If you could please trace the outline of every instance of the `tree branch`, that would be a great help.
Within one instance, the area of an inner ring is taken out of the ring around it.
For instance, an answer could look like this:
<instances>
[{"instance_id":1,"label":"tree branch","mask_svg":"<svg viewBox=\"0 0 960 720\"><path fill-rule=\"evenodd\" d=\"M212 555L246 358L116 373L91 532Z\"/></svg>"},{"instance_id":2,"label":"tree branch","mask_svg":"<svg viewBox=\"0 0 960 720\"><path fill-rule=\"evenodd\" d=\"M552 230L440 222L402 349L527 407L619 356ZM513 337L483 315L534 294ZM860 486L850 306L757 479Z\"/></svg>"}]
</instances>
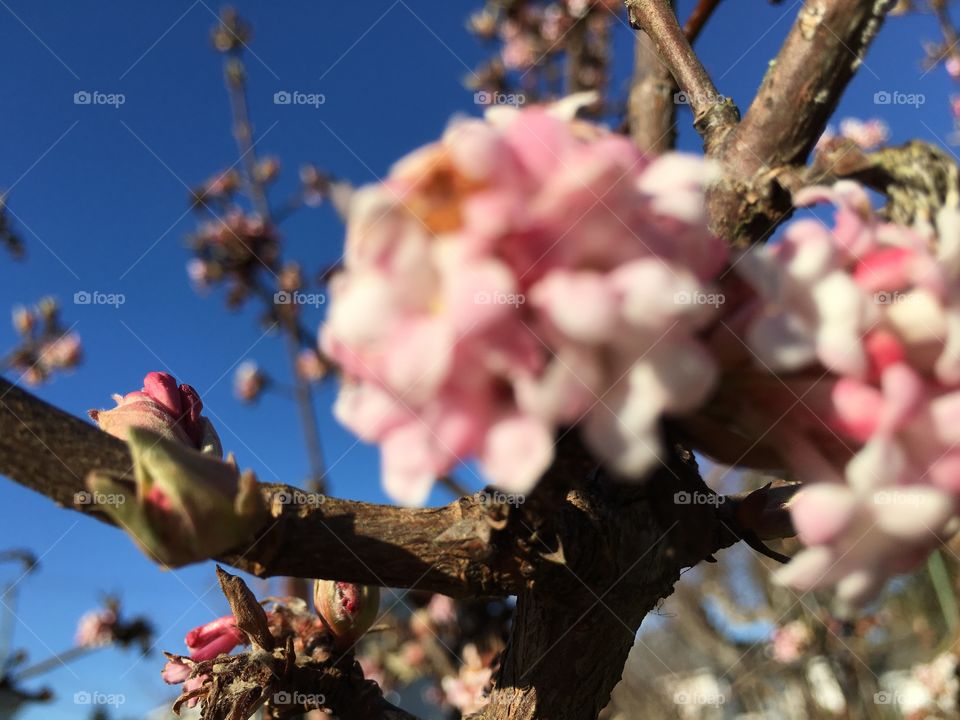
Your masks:
<instances>
[{"instance_id":1,"label":"tree branch","mask_svg":"<svg viewBox=\"0 0 960 720\"><path fill-rule=\"evenodd\" d=\"M224 563L262 577L282 575L323 578L391 587L414 588L461 597L480 595L504 595L519 591L522 582L515 565L513 548L500 540L490 526L490 509L473 496L436 509L413 509L377 505L305 493L297 488L279 484L264 484L264 491L271 499L273 520L250 546L223 556ZM86 489L85 478L92 469L122 474L131 473L132 463L125 443L54 407L0 378L0 473L70 509L82 509L74 504L75 494ZM106 515L90 513L107 523Z\"/></svg>"},{"instance_id":2,"label":"tree branch","mask_svg":"<svg viewBox=\"0 0 960 720\"><path fill-rule=\"evenodd\" d=\"M700 478L693 455L677 445L669 451L665 466L641 484L625 484L599 473L567 495L567 501L540 532L544 552L555 551L552 538L562 539L562 562L544 564L531 586L519 594L510 642L503 656L490 703L478 717L488 720L583 720L596 718L617 682L641 621L672 589L683 568L695 565L717 549L735 541L719 519L716 508L723 501L688 503L677 501L685 492L702 500L714 496Z\"/></svg>"},{"instance_id":3,"label":"tree branch","mask_svg":"<svg viewBox=\"0 0 960 720\"><path fill-rule=\"evenodd\" d=\"M694 114L694 126L704 139L706 151L712 154L712 149L720 144L726 134L739 120L739 113L731 101L719 94L707 72L699 60L679 25L670 0L625 0L631 25L646 32L655 42L660 58L669 68L678 85L685 91Z\"/></svg>"},{"instance_id":4,"label":"tree branch","mask_svg":"<svg viewBox=\"0 0 960 720\"><path fill-rule=\"evenodd\" d=\"M776 179L788 167L803 163L824 129L850 79L862 63L866 51L879 30L890 2L883 0L821 0L805 4L741 123L723 138L711 154L721 160L725 169L724 182L710 195L709 204L713 229L722 237L739 245L764 239L792 210L790 195Z\"/></svg>"},{"instance_id":5,"label":"tree branch","mask_svg":"<svg viewBox=\"0 0 960 720\"><path fill-rule=\"evenodd\" d=\"M669 69L660 59L653 41L646 33L636 33L634 72L628 100L628 123L631 137L638 148L646 153L660 154L672 150L676 141L676 114L677 108L674 97L678 88Z\"/></svg>"}]
</instances>

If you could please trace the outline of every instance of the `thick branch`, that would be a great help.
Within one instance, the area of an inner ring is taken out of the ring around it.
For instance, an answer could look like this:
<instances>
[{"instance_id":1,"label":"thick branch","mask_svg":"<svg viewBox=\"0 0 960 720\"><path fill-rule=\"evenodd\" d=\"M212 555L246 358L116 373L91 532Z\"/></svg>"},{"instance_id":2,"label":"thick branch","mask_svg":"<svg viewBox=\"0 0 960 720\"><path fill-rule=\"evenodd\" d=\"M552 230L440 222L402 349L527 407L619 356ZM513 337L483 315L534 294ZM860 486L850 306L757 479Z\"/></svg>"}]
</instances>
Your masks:
<instances>
[{"instance_id":1,"label":"thick branch","mask_svg":"<svg viewBox=\"0 0 960 720\"><path fill-rule=\"evenodd\" d=\"M645 33L637 33L635 43L635 59L633 79L628 100L628 120L631 137L639 149L647 153L658 154L671 150L676 143L676 110L675 95L678 89L669 69L659 58L653 40Z\"/></svg>"},{"instance_id":2,"label":"thick branch","mask_svg":"<svg viewBox=\"0 0 960 720\"><path fill-rule=\"evenodd\" d=\"M489 512L477 498L465 498L439 509L410 509L364 503L308 494L296 488L282 485L263 485L272 500L273 520L252 544L222 558L225 563L260 576L283 575L324 578L391 587L416 588L461 597L477 595L504 595L518 591L521 583L514 564L512 548L500 545L488 522ZM0 473L74 510L74 495L85 489L84 480L93 469L123 474L131 471L131 460L125 444L89 424L54 407L0 378Z\"/></svg>"},{"instance_id":3,"label":"thick branch","mask_svg":"<svg viewBox=\"0 0 960 720\"><path fill-rule=\"evenodd\" d=\"M715 503L702 501L713 495L699 477L693 455L675 447L665 467L641 484L621 484L599 473L592 481L569 493L565 504L540 533L547 550L553 537L561 537L563 562L543 565L531 587L518 595L517 612L509 645L503 656L491 702L481 715L486 720L592 720L607 703L612 689L621 677L623 666L642 619L671 591L683 568L692 566L733 540L718 517ZM684 504L676 499L685 492L702 502Z\"/></svg>"},{"instance_id":4,"label":"thick branch","mask_svg":"<svg viewBox=\"0 0 960 720\"><path fill-rule=\"evenodd\" d=\"M760 88L743 120L713 152L724 164L725 181L709 198L713 230L726 239L741 244L764 239L791 212L790 194L777 182L777 175L790 166L802 164L824 129L850 79L862 63L863 57L881 25L890 0L821 0L805 4L778 55L772 62Z\"/></svg>"},{"instance_id":5,"label":"thick branch","mask_svg":"<svg viewBox=\"0 0 960 720\"><path fill-rule=\"evenodd\" d=\"M738 111L731 101L719 94L707 72L697 57L678 23L671 2L667 0L625 0L632 26L642 30L654 40L659 54L686 95L694 114L694 123L697 130L703 137L708 152L722 141L725 134L739 119Z\"/></svg>"}]
</instances>

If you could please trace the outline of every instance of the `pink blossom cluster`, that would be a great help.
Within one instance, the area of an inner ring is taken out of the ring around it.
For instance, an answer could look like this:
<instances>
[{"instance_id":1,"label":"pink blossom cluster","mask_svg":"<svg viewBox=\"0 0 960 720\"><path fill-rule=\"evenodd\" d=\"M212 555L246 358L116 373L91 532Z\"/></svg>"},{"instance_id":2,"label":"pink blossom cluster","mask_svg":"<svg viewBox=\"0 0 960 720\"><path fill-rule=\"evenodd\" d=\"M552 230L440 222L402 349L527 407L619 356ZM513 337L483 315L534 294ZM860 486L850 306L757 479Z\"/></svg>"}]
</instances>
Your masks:
<instances>
[{"instance_id":1,"label":"pink blossom cluster","mask_svg":"<svg viewBox=\"0 0 960 720\"><path fill-rule=\"evenodd\" d=\"M889 127L884 121L878 118L873 118L866 120L862 120L855 118L844 118L839 125L839 137L849 140L855 144L863 150L874 150L888 142L890 135ZM836 138L837 134L832 126L827 128L816 145L821 147L831 140Z\"/></svg>"},{"instance_id":2,"label":"pink blossom cluster","mask_svg":"<svg viewBox=\"0 0 960 720\"><path fill-rule=\"evenodd\" d=\"M79 620L75 638L76 646L92 648L110 644L115 638L115 631L117 627L118 620L116 612L111 609L99 609L85 613Z\"/></svg>"},{"instance_id":3,"label":"pink blossom cluster","mask_svg":"<svg viewBox=\"0 0 960 720\"><path fill-rule=\"evenodd\" d=\"M658 461L660 418L688 413L705 401L717 376L715 363L695 335L718 312L708 283L726 263L726 246L706 229L703 196L713 169L701 159L675 153L652 159L637 151L628 138L571 118L577 107L595 98L576 96L551 107L493 108L484 119L455 120L440 140L414 152L395 165L384 183L357 191L350 208L344 270L332 280L328 318L321 335L322 351L340 365L345 379L335 407L336 416L363 439L380 444L385 490L399 502L423 504L435 478L467 458L477 458L487 478L506 491L529 491L553 459L555 433L579 423L588 446L614 470L627 477L640 477Z\"/></svg>"},{"instance_id":4,"label":"pink blossom cluster","mask_svg":"<svg viewBox=\"0 0 960 720\"><path fill-rule=\"evenodd\" d=\"M800 620L794 620L781 626L776 627L772 633L770 640L769 652L773 659L780 663L787 664L794 662L802 657L813 641L813 635L808 625Z\"/></svg>"},{"instance_id":5,"label":"pink blossom cluster","mask_svg":"<svg viewBox=\"0 0 960 720\"><path fill-rule=\"evenodd\" d=\"M247 642L245 634L237 628L236 621L233 615L226 615L190 630L185 638L185 644L190 652L189 661L195 663L213 659L222 654L229 653L236 647ZM168 654L168 661L160 674L167 684L184 684L184 692L189 692L202 686L209 676L201 675L191 678L192 666L181 657ZM188 707L193 707L197 701L194 697L188 703Z\"/></svg>"},{"instance_id":6,"label":"pink blossom cluster","mask_svg":"<svg viewBox=\"0 0 960 720\"><path fill-rule=\"evenodd\" d=\"M864 189L846 180L830 188L812 187L797 195L798 205L829 199L838 207L832 229L813 218L792 222L781 241L743 257L736 268L757 290L757 304L744 338L765 372L778 373L777 383L741 384L756 414L754 429L768 435L798 478L811 483L790 503L794 525L807 548L779 573L780 581L802 590L836 584L839 597L856 604L869 599L889 576L916 567L934 546L953 533L960 481L960 214L955 208L942 209L932 224L909 228L884 222L874 215Z\"/></svg>"}]
</instances>

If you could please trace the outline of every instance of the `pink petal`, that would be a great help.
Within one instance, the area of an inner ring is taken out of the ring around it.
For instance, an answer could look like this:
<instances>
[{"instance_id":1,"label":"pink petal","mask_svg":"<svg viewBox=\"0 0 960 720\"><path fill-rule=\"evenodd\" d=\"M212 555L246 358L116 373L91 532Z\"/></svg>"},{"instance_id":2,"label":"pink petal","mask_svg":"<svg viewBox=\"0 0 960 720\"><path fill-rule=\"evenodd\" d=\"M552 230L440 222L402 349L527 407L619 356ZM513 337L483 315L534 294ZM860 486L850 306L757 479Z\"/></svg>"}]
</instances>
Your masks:
<instances>
[{"instance_id":1,"label":"pink petal","mask_svg":"<svg viewBox=\"0 0 960 720\"><path fill-rule=\"evenodd\" d=\"M830 424L839 431L861 442L867 441L877 430L884 402L882 393L872 386L859 381L847 378L840 378L834 385L831 398L835 415L830 420Z\"/></svg>"},{"instance_id":2,"label":"pink petal","mask_svg":"<svg viewBox=\"0 0 960 720\"><path fill-rule=\"evenodd\" d=\"M851 525L857 509L857 502L851 490L846 486L827 483L818 483L804 488L794 497L789 506L791 517L800 540L807 546L831 544Z\"/></svg>"},{"instance_id":3,"label":"pink petal","mask_svg":"<svg viewBox=\"0 0 960 720\"><path fill-rule=\"evenodd\" d=\"M381 444L382 474L385 492L398 503L409 506L424 506L436 477L450 469L436 454L429 430L419 421L414 421L391 431Z\"/></svg>"},{"instance_id":4,"label":"pink petal","mask_svg":"<svg viewBox=\"0 0 960 720\"><path fill-rule=\"evenodd\" d=\"M618 299L605 277L598 273L555 270L547 275L531 289L532 302L545 310L554 324L571 339L588 343L596 343L610 339L615 331L618 318Z\"/></svg>"},{"instance_id":5,"label":"pink petal","mask_svg":"<svg viewBox=\"0 0 960 720\"><path fill-rule=\"evenodd\" d=\"M483 471L493 484L508 492L526 493L532 489L553 460L554 450L554 441L552 433L542 422L530 416L515 414L496 422L489 430L481 457Z\"/></svg>"}]
</instances>

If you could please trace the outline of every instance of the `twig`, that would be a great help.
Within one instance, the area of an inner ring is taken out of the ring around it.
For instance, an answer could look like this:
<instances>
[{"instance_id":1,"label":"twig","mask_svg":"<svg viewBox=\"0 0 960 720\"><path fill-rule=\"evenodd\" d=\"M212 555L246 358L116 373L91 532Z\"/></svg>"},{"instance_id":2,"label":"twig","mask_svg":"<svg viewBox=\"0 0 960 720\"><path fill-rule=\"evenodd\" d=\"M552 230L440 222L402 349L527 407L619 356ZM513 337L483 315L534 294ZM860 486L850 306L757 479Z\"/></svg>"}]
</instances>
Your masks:
<instances>
[{"instance_id":1,"label":"twig","mask_svg":"<svg viewBox=\"0 0 960 720\"><path fill-rule=\"evenodd\" d=\"M245 74L240 56L242 45L238 45L226 61L225 72L234 122L234 132L243 167L242 176L251 201L263 220L269 225L274 224L264 184L257 179L257 156L253 138L253 129L250 121L246 89ZM321 492L326 486L326 475L322 449L310 385L297 371L297 358L301 348L301 331L293 313L283 313L280 319L284 332L286 349L290 360L294 386L294 395L298 409L309 461L311 481Z\"/></svg>"},{"instance_id":2,"label":"twig","mask_svg":"<svg viewBox=\"0 0 960 720\"><path fill-rule=\"evenodd\" d=\"M684 34L688 40L692 45L698 37L709 19L719 4L720 0L700 0L689 16L683 27Z\"/></svg>"},{"instance_id":3,"label":"twig","mask_svg":"<svg viewBox=\"0 0 960 720\"><path fill-rule=\"evenodd\" d=\"M706 70L696 55L679 25L669 0L625 0L632 27L645 31L655 42L661 59L666 63L681 89L685 91L694 114L694 125L703 138L708 153L721 142L723 137L739 120L739 113L731 101L720 95Z\"/></svg>"}]
</instances>

